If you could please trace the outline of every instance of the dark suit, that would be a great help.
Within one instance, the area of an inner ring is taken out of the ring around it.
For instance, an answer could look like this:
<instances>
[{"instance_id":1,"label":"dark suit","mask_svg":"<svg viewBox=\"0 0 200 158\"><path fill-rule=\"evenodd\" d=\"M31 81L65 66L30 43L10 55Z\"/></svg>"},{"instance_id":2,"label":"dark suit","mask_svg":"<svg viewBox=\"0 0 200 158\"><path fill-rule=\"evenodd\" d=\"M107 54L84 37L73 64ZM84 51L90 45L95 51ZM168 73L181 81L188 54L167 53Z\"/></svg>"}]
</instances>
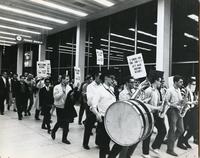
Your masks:
<instances>
[{"instance_id":1,"label":"dark suit","mask_svg":"<svg viewBox=\"0 0 200 158\"><path fill-rule=\"evenodd\" d=\"M28 100L28 98L29 92L27 84L25 82L21 83L20 81L17 81L16 86L16 103L18 114L19 119L23 118L22 117L22 113L23 111L26 112L26 108L25 110Z\"/></svg>"},{"instance_id":2,"label":"dark suit","mask_svg":"<svg viewBox=\"0 0 200 158\"><path fill-rule=\"evenodd\" d=\"M46 124L47 126L48 131L50 131L50 122L51 116L50 111L52 107L53 101L54 103L53 93L53 89L49 87L49 89L48 91L46 87L42 87L44 88L40 89L39 96L39 104L41 107L42 114L44 115L42 126L43 127L45 127Z\"/></svg>"},{"instance_id":3,"label":"dark suit","mask_svg":"<svg viewBox=\"0 0 200 158\"><path fill-rule=\"evenodd\" d=\"M0 114L3 114L4 112L4 102L8 94L8 85L7 80L6 78L6 83L5 85L4 81L2 77L0 77Z\"/></svg>"}]
</instances>

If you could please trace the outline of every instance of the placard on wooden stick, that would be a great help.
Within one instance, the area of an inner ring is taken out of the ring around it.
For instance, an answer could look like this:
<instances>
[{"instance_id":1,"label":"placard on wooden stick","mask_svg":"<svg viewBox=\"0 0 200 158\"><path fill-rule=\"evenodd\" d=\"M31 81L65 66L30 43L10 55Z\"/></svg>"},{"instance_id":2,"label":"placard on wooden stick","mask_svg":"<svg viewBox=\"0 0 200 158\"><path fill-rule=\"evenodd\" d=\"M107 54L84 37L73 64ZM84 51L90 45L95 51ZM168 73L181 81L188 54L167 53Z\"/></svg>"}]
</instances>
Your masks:
<instances>
[{"instance_id":1,"label":"placard on wooden stick","mask_svg":"<svg viewBox=\"0 0 200 158\"><path fill-rule=\"evenodd\" d=\"M132 56L127 56L128 63L130 72L132 77L134 77L136 79L142 78L147 76L146 71L144 64L143 58L141 52L140 54L130 55Z\"/></svg>"}]
</instances>

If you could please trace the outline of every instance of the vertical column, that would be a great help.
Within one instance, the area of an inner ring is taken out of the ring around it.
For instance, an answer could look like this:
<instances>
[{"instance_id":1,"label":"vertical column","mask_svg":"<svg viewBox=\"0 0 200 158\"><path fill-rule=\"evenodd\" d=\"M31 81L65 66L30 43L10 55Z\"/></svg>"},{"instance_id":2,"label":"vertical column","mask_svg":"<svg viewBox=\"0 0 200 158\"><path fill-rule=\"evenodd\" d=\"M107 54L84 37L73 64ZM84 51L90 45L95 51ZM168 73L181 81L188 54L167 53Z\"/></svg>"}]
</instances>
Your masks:
<instances>
[{"instance_id":1,"label":"vertical column","mask_svg":"<svg viewBox=\"0 0 200 158\"><path fill-rule=\"evenodd\" d=\"M164 78L166 82L168 82L168 78L171 74L172 60L172 46L171 42L172 34L171 35L172 30L172 26L171 9L171 0L158 0L157 17L157 41L156 60L156 68L157 70L164 71Z\"/></svg>"},{"instance_id":2,"label":"vertical column","mask_svg":"<svg viewBox=\"0 0 200 158\"><path fill-rule=\"evenodd\" d=\"M84 75L85 67L85 47L86 31L86 23L85 21L81 21L77 24L76 41L76 55L75 66L80 68L81 76L81 82L85 81L84 80L85 73Z\"/></svg>"},{"instance_id":3,"label":"vertical column","mask_svg":"<svg viewBox=\"0 0 200 158\"><path fill-rule=\"evenodd\" d=\"M19 44L18 46L17 55L17 74L20 75L23 73L23 44Z\"/></svg>"},{"instance_id":4,"label":"vertical column","mask_svg":"<svg viewBox=\"0 0 200 158\"><path fill-rule=\"evenodd\" d=\"M45 53L46 49L46 40L43 40L43 44L39 44L39 46L38 50L39 48L38 53L38 61L42 61L46 59L46 51Z\"/></svg>"}]
</instances>

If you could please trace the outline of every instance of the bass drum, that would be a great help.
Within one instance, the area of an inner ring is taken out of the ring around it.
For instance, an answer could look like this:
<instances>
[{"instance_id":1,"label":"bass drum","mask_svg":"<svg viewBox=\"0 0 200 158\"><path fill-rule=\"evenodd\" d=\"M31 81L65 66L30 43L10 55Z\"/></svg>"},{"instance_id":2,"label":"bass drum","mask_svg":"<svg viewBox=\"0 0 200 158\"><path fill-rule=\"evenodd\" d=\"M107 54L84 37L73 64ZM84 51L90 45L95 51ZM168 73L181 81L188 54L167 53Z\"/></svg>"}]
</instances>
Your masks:
<instances>
[{"instance_id":1,"label":"bass drum","mask_svg":"<svg viewBox=\"0 0 200 158\"><path fill-rule=\"evenodd\" d=\"M118 144L124 146L129 146L137 143L138 142L143 140L149 136L152 132L154 125L154 120L153 115L148 107L142 102L138 100L134 100L123 101L119 101L112 104L111 105L107 110L104 118L105 128L108 134L113 141Z\"/></svg>"}]
</instances>

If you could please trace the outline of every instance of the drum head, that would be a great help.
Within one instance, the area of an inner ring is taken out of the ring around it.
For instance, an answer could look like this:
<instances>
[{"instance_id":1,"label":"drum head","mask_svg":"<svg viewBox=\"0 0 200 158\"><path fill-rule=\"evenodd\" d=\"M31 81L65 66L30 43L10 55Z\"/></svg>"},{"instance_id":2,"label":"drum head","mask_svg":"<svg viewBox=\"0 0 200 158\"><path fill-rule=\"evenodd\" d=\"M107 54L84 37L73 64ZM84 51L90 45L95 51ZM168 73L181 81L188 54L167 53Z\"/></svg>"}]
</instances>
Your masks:
<instances>
[{"instance_id":1,"label":"drum head","mask_svg":"<svg viewBox=\"0 0 200 158\"><path fill-rule=\"evenodd\" d=\"M124 101L120 101L114 103L107 109L104 120L105 124L105 128L108 134L114 142L120 145L125 146L129 146L134 144L138 142L141 138L143 133L143 127L144 129L142 117L139 112L135 106L128 102Z\"/></svg>"}]
</instances>

